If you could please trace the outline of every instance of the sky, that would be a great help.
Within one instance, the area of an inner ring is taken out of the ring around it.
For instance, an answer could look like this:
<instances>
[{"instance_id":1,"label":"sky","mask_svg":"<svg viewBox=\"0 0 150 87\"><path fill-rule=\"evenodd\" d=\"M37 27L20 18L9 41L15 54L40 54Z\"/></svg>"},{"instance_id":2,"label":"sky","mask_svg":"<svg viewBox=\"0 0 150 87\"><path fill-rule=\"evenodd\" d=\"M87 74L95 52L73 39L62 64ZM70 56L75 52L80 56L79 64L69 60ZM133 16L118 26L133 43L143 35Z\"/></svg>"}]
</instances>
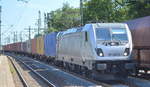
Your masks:
<instances>
[{"instance_id":1,"label":"sky","mask_svg":"<svg viewBox=\"0 0 150 87\"><path fill-rule=\"evenodd\" d=\"M23 2L20 0L0 0L0 4L2 7L2 12L1 16L2 24L2 44L4 44L8 43L8 37L10 37L10 41L13 42L13 35L16 30L19 38L19 33L21 32L24 34L22 35L24 40L27 39L27 33L28 33L26 29L24 28L28 28L30 25L32 29L33 28L37 28L37 24L38 14L39 9L41 11L42 23L42 28L44 23L43 22L44 12L50 12L62 7L63 5L63 3L69 3L70 5L71 6L75 8L79 7L79 4L80 0L25 0L29 2L27 3ZM32 33L32 39L33 37L35 33ZM18 41L20 40L18 37ZM33 29L32 32L34 32Z\"/></svg>"}]
</instances>

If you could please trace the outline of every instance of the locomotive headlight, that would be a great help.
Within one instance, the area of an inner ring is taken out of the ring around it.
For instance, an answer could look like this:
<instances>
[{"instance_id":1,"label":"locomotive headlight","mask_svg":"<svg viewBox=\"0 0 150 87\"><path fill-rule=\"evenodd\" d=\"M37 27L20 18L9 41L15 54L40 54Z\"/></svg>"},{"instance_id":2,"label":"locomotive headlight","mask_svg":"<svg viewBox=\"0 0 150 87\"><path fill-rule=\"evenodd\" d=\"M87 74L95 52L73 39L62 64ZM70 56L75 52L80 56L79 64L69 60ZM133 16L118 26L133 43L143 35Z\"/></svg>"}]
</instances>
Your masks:
<instances>
[{"instance_id":1,"label":"locomotive headlight","mask_svg":"<svg viewBox=\"0 0 150 87\"><path fill-rule=\"evenodd\" d=\"M103 52L101 48L97 48L96 51L98 56L103 57L104 56Z\"/></svg>"},{"instance_id":2,"label":"locomotive headlight","mask_svg":"<svg viewBox=\"0 0 150 87\"><path fill-rule=\"evenodd\" d=\"M104 53L99 53L99 57L100 55L102 58L103 54Z\"/></svg>"},{"instance_id":3,"label":"locomotive headlight","mask_svg":"<svg viewBox=\"0 0 150 87\"><path fill-rule=\"evenodd\" d=\"M128 56L129 54L129 48L126 48L124 52L124 56Z\"/></svg>"},{"instance_id":4,"label":"locomotive headlight","mask_svg":"<svg viewBox=\"0 0 150 87\"><path fill-rule=\"evenodd\" d=\"M129 55L125 52L124 55L125 56Z\"/></svg>"}]
</instances>

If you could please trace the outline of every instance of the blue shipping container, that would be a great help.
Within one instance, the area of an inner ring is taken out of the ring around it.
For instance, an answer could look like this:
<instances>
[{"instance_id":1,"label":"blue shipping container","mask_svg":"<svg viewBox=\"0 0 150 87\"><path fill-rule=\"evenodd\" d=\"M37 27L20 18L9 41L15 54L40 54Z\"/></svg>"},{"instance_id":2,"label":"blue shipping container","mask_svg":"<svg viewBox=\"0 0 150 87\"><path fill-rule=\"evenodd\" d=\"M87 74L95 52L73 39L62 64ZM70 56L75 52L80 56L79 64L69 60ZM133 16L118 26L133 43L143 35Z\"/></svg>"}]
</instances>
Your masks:
<instances>
[{"instance_id":1,"label":"blue shipping container","mask_svg":"<svg viewBox=\"0 0 150 87\"><path fill-rule=\"evenodd\" d=\"M44 38L44 54L47 56L55 57L56 55L56 40L57 32L51 32L53 33L46 34Z\"/></svg>"}]
</instances>

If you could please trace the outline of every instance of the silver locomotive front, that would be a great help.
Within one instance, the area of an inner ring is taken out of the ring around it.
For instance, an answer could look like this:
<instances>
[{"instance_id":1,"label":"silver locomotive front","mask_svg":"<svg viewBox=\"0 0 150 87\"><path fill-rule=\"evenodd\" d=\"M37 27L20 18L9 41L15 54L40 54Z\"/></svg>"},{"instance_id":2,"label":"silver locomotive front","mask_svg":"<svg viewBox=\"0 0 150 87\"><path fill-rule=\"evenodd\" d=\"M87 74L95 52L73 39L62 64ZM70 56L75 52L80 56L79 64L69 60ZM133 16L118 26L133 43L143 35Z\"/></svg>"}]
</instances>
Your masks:
<instances>
[{"instance_id":1,"label":"silver locomotive front","mask_svg":"<svg viewBox=\"0 0 150 87\"><path fill-rule=\"evenodd\" d=\"M120 72L124 71L131 70L135 67L134 66L133 60L131 56L132 50L132 43L131 32L130 32L128 27L127 24L119 23L107 23L109 24L104 23L102 24L98 24L94 26L96 46L95 50L97 55L96 56L95 68L98 70L102 70L109 71L112 73Z\"/></svg>"}]
</instances>

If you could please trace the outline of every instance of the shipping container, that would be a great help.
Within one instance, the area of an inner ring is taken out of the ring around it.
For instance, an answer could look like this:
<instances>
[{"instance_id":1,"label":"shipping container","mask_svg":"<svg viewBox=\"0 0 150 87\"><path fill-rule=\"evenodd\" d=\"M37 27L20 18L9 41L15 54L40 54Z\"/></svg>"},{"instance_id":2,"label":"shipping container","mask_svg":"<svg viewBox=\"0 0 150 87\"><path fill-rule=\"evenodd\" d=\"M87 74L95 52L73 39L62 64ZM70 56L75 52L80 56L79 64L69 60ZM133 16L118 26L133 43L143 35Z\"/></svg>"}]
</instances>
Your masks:
<instances>
[{"instance_id":1,"label":"shipping container","mask_svg":"<svg viewBox=\"0 0 150 87\"><path fill-rule=\"evenodd\" d=\"M9 46L9 50L12 51L13 51L13 44L10 44Z\"/></svg>"},{"instance_id":2,"label":"shipping container","mask_svg":"<svg viewBox=\"0 0 150 87\"><path fill-rule=\"evenodd\" d=\"M57 33L55 32L51 32L53 33L50 33L46 35L45 34L44 41L44 52L46 53L43 53L47 56L55 57L56 55L56 39Z\"/></svg>"},{"instance_id":3,"label":"shipping container","mask_svg":"<svg viewBox=\"0 0 150 87\"><path fill-rule=\"evenodd\" d=\"M17 43L16 44L16 52L22 51L21 50L21 43L19 42Z\"/></svg>"},{"instance_id":4,"label":"shipping container","mask_svg":"<svg viewBox=\"0 0 150 87\"><path fill-rule=\"evenodd\" d=\"M16 52L21 52L21 42L17 42L16 45L16 50L15 48Z\"/></svg>"},{"instance_id":5,"label":"shipping container","mask_svg":"<svg viewBox=\"0 0 150 87\"><path fill-rule=\"evenodd\" d=\"M8 51L10 49L9 46L11 44L8 44L3 46L3 50Z\"/></svg>"},{"instance_id":6,"label":"shipping container","mask_svg":"<svg viewBox=\"0 0 150 87\"><path fill-rule=\"evenodd\" d=\"M7 50L17 52L23 52L24 50L23 49L24 45L23 47L23 42L15 42L17 43L13 43L5 45L4 50Z\"/></svg>"},{"instance_id":7,"label":"shipping container","mask_svg":"<svg viewBox=\"0 0 150 87\"><path fill-rule=\"evenodd\" d=\"M36 38L35 38L31 40L31 44L32 46L31 49L32 47L32 52L30 53L35 54L36 54Z\"/></svg>"},{"instance_id":8,"label":"shipping container","mask_svg":"<svg viewBox=\"0 0 150 87\"><path fill-rule=\"evenodd\" d=\"M5 51L9 50L9 44L5 45L4 45L2 49Z\"/></svg>"},{"instance_id":9,"label":"shipping container","mask_svg":"<svg viewBox=\"0 0 150 87\"><path fill-rule=\"evenodd\" d=\"M23 42L21 42L21 52L23 52Z\"/></svg>"},{"instance_id":10,"label":"shipping container","mask_svg":"<svg viewBox=\"0 0 150 87\"><path fill-rule=\"evenodd\" d=\"M36 53L40 55L43 55L44 53L44 41L43 36L40 36L36 38Z\"/></svg>"},{"instance_id":11,"label":"shipping container","mask_svg":"<svg viewBox=\"0 0 150 87\"><path fill-rule=\"evenodd\" d=\"M8 44L2 47L4 47L4 50L14 51L15 49L15 43L10 43L12 44Z\"/></svg>"},{"instance_id":12,"label":"shipping container","mask_svg":"<svg viewBox=\"0 0 150 87\"><path fill-rule=\"evenodd\" d=\"M18 52L19 48L19 45L21 44L17 43L12 43L10 46L11 50L17 52Z\"/></svg>"},{"instance_id":13,"label":"shipping container","mask_svg":"<svg viewBox=\"0 0 150 87\"><path fill-rule=\"evenodd\" d=\"M16 45L16 43L12 43L10 47L12 51L15 51Z\"/></svg>"},{"instance_id":14,"label":"shipping container","mask_svg":"<svg viewBox=\"0 0 150 87\"><path fill-rule=\"evenodd\" d=\"M24 53L27 53L27 48L26 50L27 46L26 42L23 42L22 44L22 48Z\"/></svg>"},{"instance_id":15,"label":"shipping container","mask_svg":"<svg viewBox=\"0 0 150 87\"><path fill-rule=\"evenodd\" d=\"M27 53L31 53L31 40L27 40L26 43L26 49Z\"/></svg>"}]
</instances>

